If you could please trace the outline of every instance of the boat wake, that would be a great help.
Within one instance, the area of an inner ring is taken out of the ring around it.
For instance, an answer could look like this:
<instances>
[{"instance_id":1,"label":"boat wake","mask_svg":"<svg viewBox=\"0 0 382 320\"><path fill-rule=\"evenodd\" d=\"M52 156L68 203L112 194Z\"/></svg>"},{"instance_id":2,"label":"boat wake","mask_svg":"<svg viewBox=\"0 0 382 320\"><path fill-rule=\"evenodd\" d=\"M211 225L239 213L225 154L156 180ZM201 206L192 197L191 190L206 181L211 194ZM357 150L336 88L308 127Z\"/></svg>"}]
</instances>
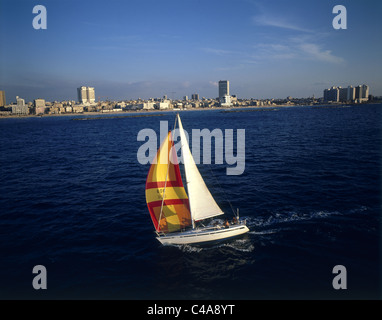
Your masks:
<instances>
[{"instance_id":1,"label":"boat wake","mask_svg":"<svg viewBox=\"0 0 382 320\"><path fill-rule=\"evenodd\" d=\"M254 251L255 247L254 246L248 237L247 237L243 239L236 239L229 243L222 244L218 247L223 248L225 247L234 249L235 251L246 252L250 252Z\"/></svg>"},{"instance_id":2,"label":"boat wake","mask_svg":"<svg viewBox=\"0 0 382 320\"><path fill-rule=\"evenodd\" d=\"M262 216L255 217L247 216L242 216L241 219L246 220L246 224L250 230L248 233L240 237L212 244L191 244L179 245L173 244L168 246L179 248L178 249L185 253L197 253L209 251L223 250L226 249L244 253L253 252L255 249L254 238L255 240L257 235L264 239L268 237L286 230L291 230L296 228L296 224L307 223L314 221L327 220L329 222L339 217L348 216L355 214L362 214L367 212L368 208L363 206L345 212L320 210L308 212L287 211L283 213L277 212ZM212 223L221 220L215 219Z\"/></svg>"},{"instance_id":3,"label":"boat wake","mask_svg":"<svg viewBox=\"0 0 382 320\"><path fill-rule=\"evenodd\" d=\"M243 236L243 238L233 239L223 243L209 244L204 246L202 245L194 245L190 244L180 245L170 245L171 247L175 247L185 253L197 253L209 251L213 251L225 249L232 250L240 252L252 252L255 248L253 244L248 236Z\"/></svg>"},{"instance_id":4,"label":"boat wake","mask_svg":"<svg viewBox=\"0 0 382 320\"><path fill-rule=\"evenodd\" d=\"M365 213L369 209L363 206L361 207L352 209L344 212L338 211L329 211L321 210L308 212L300 211L301 212L296 211L274 212L267 215L255 217L242 217L245 219L250 230L249 234L266 234L278 232L273 228L278 226L283 225L287 226L291 223L317 220L334 218L335 217L347 216L355 214L361 214ZM272 227L273 229L268 230L263 228L268 228ZM256 232L255 229L259 229Z\"/></svg>"}]
</instances>

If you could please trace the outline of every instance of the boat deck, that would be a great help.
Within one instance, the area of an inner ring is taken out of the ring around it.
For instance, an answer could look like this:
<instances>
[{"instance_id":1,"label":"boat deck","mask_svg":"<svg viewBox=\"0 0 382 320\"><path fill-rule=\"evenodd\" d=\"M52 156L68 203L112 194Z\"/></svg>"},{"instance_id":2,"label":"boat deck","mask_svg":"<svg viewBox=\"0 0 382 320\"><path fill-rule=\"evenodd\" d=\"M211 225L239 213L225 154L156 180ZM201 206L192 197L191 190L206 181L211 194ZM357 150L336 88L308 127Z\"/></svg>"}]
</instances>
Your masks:
<instances>
[{"instance_id":1,"label":"boat deck","mask_svg":"<svg viewBox=\"0 0 382 320\"><path fill-rule=\"evenodd\" d=\"M220 225L211 227L203 227L185 231L173 233L163 234L165 233L158 234L157 239L163 244L184 244L199 243L215 241L223 240L229 238L235 237L250 231L246 225L245 221L239 221L238 223L225 227Z\"/></svg>"}]
</instances>

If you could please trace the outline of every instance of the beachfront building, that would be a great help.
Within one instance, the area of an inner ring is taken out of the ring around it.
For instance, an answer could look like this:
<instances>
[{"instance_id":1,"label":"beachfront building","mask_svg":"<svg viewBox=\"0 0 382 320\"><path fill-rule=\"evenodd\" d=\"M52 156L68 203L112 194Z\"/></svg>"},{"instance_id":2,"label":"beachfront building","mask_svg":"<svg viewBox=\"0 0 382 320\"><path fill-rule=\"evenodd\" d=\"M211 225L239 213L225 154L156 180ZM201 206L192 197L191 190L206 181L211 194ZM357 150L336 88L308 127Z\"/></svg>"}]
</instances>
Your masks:
<instances>
[{"instance_id":1,"label":"beachfront building","mask_svg":"<svg viewBox=\"0 0 382 320\"><path fill-rule=\"evenodd\" d=\"M35 99L34 101L35 115L44 114L46 110L46 104L45 99Z\"/></svg>"},{"instance_id":2,"label":"beachfront building","mask_svg":"<svg viewBox=\"0 0 382 320\"><path fill-rule=\"evenodd\" d=\"M94 87L88 87L87 90L87 95L88 101L90 104L94 104L95 102L95 91Z\"/></svg>"},{"instance_id":3,"label":"beachfront building","mask_svg":"<svg viewBox=\"0 0 382 320\"><path fill-rule=\"evenodd\" d=\"M171 108L170 107L170 102L169 100L165 100L161 102L157 102L156 105L157 109L162 110Z\"/></svg>"},{"instance_id":4,"label":"beachfront building","mask_svg":"<svg viewBox=\"0 0 382 320\"><path fill-rule=\"evenodd\" d=\"M230 95L227 95L223 96L220 100L220 105L223 107L228 107L232 106L231 97Z\"/></svg>"},{"instance_id":5,"label":"beachfront building","mask_svg":"<svg viewBox=\"0 0 382 320\"><path fill-rule=\"evenodd\" d=\"M350 86L346 87L348 88L336 87L334 86L329 89L324 89L324 102L356 102L358 103L368 101L369 97L369 86L365 85L360 85L356 87Z\"/></svg>"},{"instance_id":6,"label":"beachfront building","mask_svg":"<svg viewBox=\"0 0 382 320\"><path fill-rule=\"evenodd\" d=\"M84 108L83 106L75 105L76 106L72 106L72 112L75 113L82 113L84 112Z\"/></svg>"},{"instance_id":7,"label":"beachfront building","mask_svg":"<svg viewBox=\"0 0 382 320\"><path fill-rule=\"evenodd\" d=\"M16 96L16 102L17 106L21 106L19 107L25 106L25 100L21 98L18 96Z\"/></svg>"},{"instance_id":8,"label":"beachfront building","mask_svg":"<svg viewBox=\"0 0 382 320\"><path fill-rule=\"evenodd\" d=\"M46 105L45 100L46 99L36 99L35 98L34 103L35 108L44 107L44 109Z\"/></svg>"},{"instance_id":9,"label":"beachfront building","mask_svg":"<svg viewBox=\"0 0 382 320\"><path fill-rule=\"evenodd\" d=\"M78 99L79 103L86 105L93 104L95 103L95 91L94 87L90 87L82 86L78 88L77 87L77 91Z\"/></svg>"},{"instance_id":10,"label":"beachfront building","mask_svg":"<svg viewBox=\"0 0 382 320\"><path fill-rule=\"evenodd\" d=\"M193 98L191 99L195 101L196 99L196 101L199 100L199 94L195 94L197 93L193 94L192 95L191 97Z\"/></svg>"},{"instance_id":11,"label":"beachfront building","mask_svg":"<svg viewBox=\"0 0 382 320\"><path fill-rule=\"evenodd\" d=\"M19 115L27 115L29 114L29 110L28 106L14 105L12 105L12 114Z\"/></svg>"},{"instance_id":12,"label":"beachfront building","mask_svg":"<svg viewBox=\"0 0 382 320\"><path fill-rule=\"evenodd\" d=\"M229 81L227 80L220 80L219 83L219 100L220 106L224 107L228 107L232 106L231 97L229 91Z\"/></svg>"},{"instance_id":13,"label":"beachfront building","mask_svg":"<svg viewBox=\"0 0 382 320\"><path fill-rule=\"evenodd\" d=\"M126 104L125 108L123 109L130 110L151 110L155 109L155 102L151 101L146 101L148 102L144 102L138 103L134 102L130 104Z\"/></svg>"},{"instance_id":14,"label":"beachfront building","mask_svg":"<svg viewBox=\"0 0 382 320\"><path fill-rule=\"evenodd\" d=\"M78 100L78 102L83 104L87 102L87 96L86 87L84 86L80 86L82 87L77 88Z\"/></svg>"},{"instance_id":15,"label":"beachfront building","mask_svg":"<svg viewBox=\"0 0 382 320\"><path fill-rule=\"evenodd\" d=\"M6 102L5 91L1 90L0 91L0 107L2 107L6 106Z\"/></svg>"},{"instance_id":16,"label":"beachfront building","mask_svg":"<svg viewBox=\"0 0 382 320\"><path fill-rule=\"evenodd\" d=\"M366 85L360 85L355 88L355 98L356 102L361 102L368 101L369 97L369 87Z\"/></svg>"},{"instance_id":17,"label":"beachfront building","mask_svg":"<svg viewBox=\"0 0 382 320\"><path fill-rule=\"evenodd\" d=\"M16 96L16 104L14 105L12 105L12 114L19 115L25 115L29 114L29 109L28 105L25 105L25 100L21 98L18 96Z\"/></svg>"},{"instance_id":18,"label":"beachfront building","mask_svg":"<svg viewBox=\"0 0 382 320\"><path fill-rule=\"evenodd\" d=\"M227 80L220 80L219 83L219 100L223 99L224 97L230 94L229 91L229 81Z\"/></svg>"},{"instance_id":19,"label":"beachfront building","mask_svg":"<svg viewBox=\"0 0 382 320\"><path fill-rule=\"evenodd\" d=\"M324 101L329 102L338 102L339 100L339 88L338 88L334 86L329 89L325 89L324 92Z\"/></svg>"},{"instance_id":20,"label":"beachfront building","mask_svg":"<svg viewBox=\"0 0 382 320\"><path fill-rule=\"evenodd\" d=\"M17 96L16 97L16 105L12 105L12 114L19 115L25 115L29 114L29 108L26 104L25 106L25 100Z\"/></svg>"},{"instance_id":21,"label":"beachfront building","mask_svg":"<svg viewBox=\"0 0 382 320\"><path fill-rule=\"evenodd\" d=\"M140 109L147 110L151 110L155 109L155 103L153 102L145 102L142 104L142 108Z\"/></svg>"},{"instance_id":22,"label":"beachfront building","mask_svg":"<svg viewBox=\"0 0 382 320\"><path fill-rule=\"evenodd\" d=\"M338 88L339 92L339 101L347 101L348 93L348 88L344 88L340 87Z\"/></svg>"},{"instance_id":23,"label":"beachfront building","mask_svg":"<svg viewBox=\"0 0 382 320\"><path fill-rule=\"evenodd\" d=\"M355 88L352 86L348 86L347 91L347 99L345 100L350 101L354 101L355 99Z\"/></svg>"}]
</instances>

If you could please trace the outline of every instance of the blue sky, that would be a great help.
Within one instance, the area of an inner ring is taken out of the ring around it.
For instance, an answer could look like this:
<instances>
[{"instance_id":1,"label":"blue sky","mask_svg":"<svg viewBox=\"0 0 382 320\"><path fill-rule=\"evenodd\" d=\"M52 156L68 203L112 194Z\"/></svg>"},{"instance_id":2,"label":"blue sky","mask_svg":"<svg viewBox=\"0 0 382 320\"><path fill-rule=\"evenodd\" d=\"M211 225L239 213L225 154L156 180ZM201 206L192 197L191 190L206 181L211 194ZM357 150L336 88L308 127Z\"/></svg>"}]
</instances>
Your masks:
<instances>
[{"instance_id":1,"label":"blue sky","mask_svg":"<svg viewBox=\"0 0 382 320\"><path fill-rule=\"evenodd\" d=\"M129 99L167 96L177 98L194 93L213 99L218 95L217 82L221 80L230 80L231 94L236 94L240 98L273 98L321 96L324 89L333 85L343 86L369 84L371 94L382 95L382 44L381 40L382 22L382 2L369 0L310 0L306 1L296 0L283 1L269 0L118 0L0 0L0 90L6 90L7 104L15 100L15 96L19 95L29 101L40 97L51 101L55 100L76 99L76 88L82 85L95 87L97 99ZM32 26L33 15L32 10L39 3L47 8L47 30L35 30ZM332 27L333 7L340 4L347 8L347 30L336 30Z\"/></svg>"}]
</instances>

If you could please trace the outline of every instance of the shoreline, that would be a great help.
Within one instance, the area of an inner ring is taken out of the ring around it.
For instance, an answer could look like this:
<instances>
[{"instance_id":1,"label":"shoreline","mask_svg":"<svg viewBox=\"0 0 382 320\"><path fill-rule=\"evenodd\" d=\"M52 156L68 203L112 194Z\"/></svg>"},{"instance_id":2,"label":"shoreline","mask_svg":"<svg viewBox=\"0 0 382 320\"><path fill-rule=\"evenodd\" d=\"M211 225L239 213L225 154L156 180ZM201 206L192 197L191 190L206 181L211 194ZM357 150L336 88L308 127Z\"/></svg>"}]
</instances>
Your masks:
<instances>
[{"instance_id":1,"label":"shoreline","mask_svg":"<svg viewBox=\"0 0 382 320\"><path fill-rule=\"evenodd\" d=\"M219 110L224 112L224 113L249 111L252 109L261 109L289 107L332 107L355 106L381 104L382 102L368 102L359 104L353 103L329 104L305 105L275 105L253 106L225 107L203 108L181 109L151 110L131 110L112 112L95 112L69 113L53 114L35 115L31 114L25 115L0 115L0 119L19 119L36 118L59 117L66 117L70 116L75 117L100 116L107 117L115 115L115 116L119 116L123 115L130 116L134 114L141 114L146 115L158 113L176 112L199 111L204 111Z\"/></svg>"}]
</instances>

